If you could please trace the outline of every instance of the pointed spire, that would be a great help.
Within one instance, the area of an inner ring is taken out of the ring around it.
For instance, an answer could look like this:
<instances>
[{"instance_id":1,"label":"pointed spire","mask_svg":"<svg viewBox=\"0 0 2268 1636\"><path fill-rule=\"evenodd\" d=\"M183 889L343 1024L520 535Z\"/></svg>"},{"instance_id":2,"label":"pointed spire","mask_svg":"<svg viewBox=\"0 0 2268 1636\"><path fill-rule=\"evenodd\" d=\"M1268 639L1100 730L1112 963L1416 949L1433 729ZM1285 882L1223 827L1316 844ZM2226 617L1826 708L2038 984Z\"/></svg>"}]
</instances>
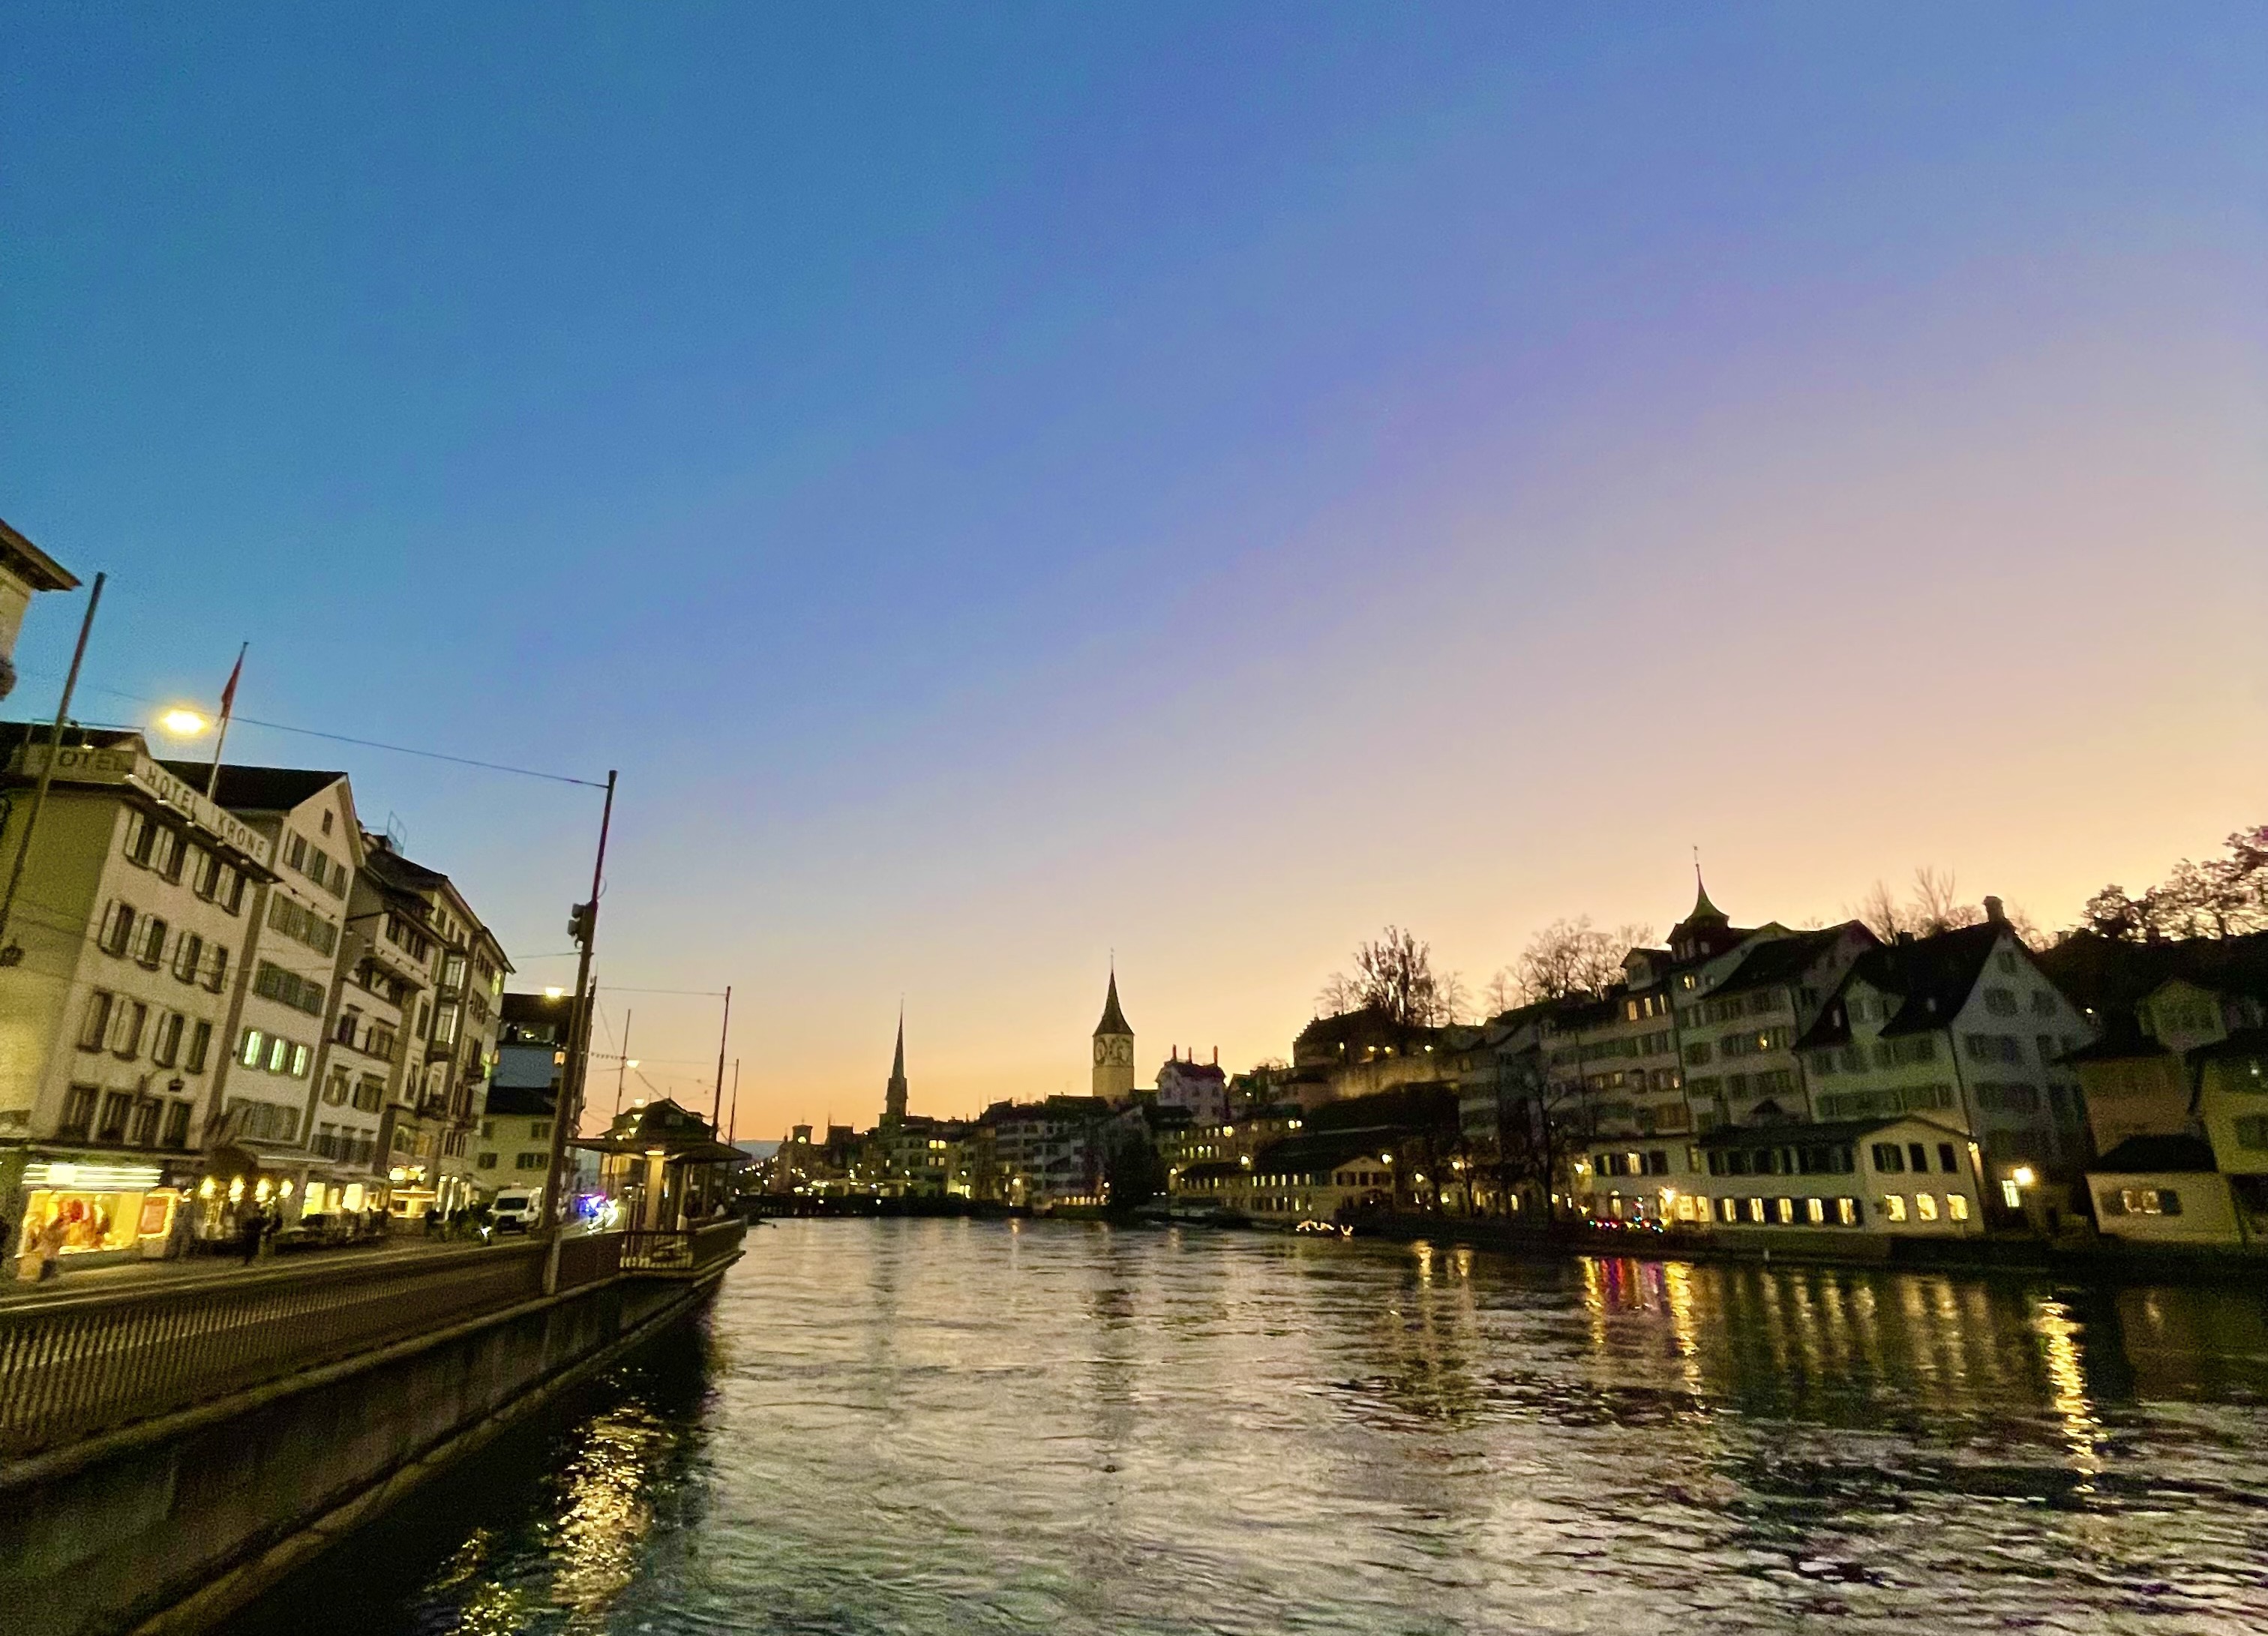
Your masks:
<instances>
[{"instance_id":1,"label":"pointed spire","mask_svg":"<svg viewBox=\"0 0 2268 1636\"><path fill-rule=\"evenodd\" d=\"M1687 917L1687 924L1701 920L1726 922L1729 919L1709 898L1703 880L1697 845L1694 849L1694 866L1697 887L1697 899L1693 909Z\"/></svg>"},{"instance_id":2,"label":"pointed spire","mask_svg":"<svg viewBox=\"0 0 2268 1636\"><path fill-rule=\"evenodd\" d=\"M904 1024L903 1006L902 1001L901 1013L898 1021L895 1055L891 1078L894 1081L904 1080L905 1075L904 1048Z\"/></svg>"},{"instance_id":3,"label":"pointed spire","mask_svg":"<svg viewBox=\"0 0 2268 1636\"><path fill-rule=\"evenodd\" d=\"M1106 1004L1101 1018L1094 1032L1096 1037L1109 1035L1131 1035L1134 1032L1124 1018L1116 986L1114 961L1108 988Z\"/></svg>"}]
</instances>

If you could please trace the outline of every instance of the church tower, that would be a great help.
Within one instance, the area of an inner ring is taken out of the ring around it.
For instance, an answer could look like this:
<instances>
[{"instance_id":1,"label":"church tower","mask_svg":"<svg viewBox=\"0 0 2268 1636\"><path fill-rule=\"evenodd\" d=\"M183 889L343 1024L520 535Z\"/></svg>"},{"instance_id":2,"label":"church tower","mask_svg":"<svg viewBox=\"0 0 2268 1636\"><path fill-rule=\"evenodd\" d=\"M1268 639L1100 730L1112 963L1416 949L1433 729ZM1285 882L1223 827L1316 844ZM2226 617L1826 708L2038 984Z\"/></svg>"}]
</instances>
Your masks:
<instances>
[{"instance_id":1,"label":"church tower","mask_svg":"<svg viewBox=\"0 0 2268 1636\"><path fill-rule=\"evenodd\" d=\"M902 1009L899 1023L892 1072L886 1088L886 1102L882 1123L887 1126L900 1124L907 1115L908 1083L905 1072Z\"/></svg>"},{"instance_id":2,"label":"church tower","mask_svg":"<svg viewBox=\"0 0 2268 1636\"><path fill-rule=\"evenodd\" d=\"M1133 1031L1123 1015L1116 984L1114 966L1110 977L1103 1014L1094 1034L1093 1094L1117 1104L1131 1099L1135 1081Z\"/></svg>"}]
</instances>

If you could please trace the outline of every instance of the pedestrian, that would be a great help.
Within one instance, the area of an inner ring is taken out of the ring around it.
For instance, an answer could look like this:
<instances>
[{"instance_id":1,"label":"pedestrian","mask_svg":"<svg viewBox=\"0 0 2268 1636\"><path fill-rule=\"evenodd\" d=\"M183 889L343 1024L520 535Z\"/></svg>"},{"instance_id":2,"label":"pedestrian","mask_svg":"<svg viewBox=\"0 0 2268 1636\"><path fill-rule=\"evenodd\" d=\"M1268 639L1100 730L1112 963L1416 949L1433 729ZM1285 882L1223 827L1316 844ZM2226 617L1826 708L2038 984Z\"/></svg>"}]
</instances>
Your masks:
<instances>
[{"instance_id":1,"label":"pedestrian","mask_svg":"<svg viewBox=\"0 0 2268 1636\"><path fill-rule=\"evenodd\" d=\"M248 1268L259 1255L266 1222L264 1212L255 1208L247 1212L239 1221L239 1231L243 1263Z\"/></svg>"}]
</instances>

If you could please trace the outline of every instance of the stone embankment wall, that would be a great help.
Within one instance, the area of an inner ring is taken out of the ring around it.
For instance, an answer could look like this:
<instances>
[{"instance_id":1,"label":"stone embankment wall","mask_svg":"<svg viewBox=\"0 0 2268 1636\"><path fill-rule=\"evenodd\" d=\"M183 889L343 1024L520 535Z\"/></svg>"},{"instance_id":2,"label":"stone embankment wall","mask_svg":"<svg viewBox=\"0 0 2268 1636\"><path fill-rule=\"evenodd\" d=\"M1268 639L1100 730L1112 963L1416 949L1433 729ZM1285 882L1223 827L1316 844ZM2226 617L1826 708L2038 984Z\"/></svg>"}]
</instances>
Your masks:
<instances>
[{"instance_id":1,"label":"stone embankment wall","mask_svg":"<svg viewBox=\"0 0 2268 1636\"><path fill-rule=\"evenodd\" d=\"M698 1308L725 1269L677 1282L622 1279L473 1317L437 1331L0 1468L0 1626L14 1636L153 1636L218 1629L253 1596L524 1416Z\"/></svg>"}]
</instances>

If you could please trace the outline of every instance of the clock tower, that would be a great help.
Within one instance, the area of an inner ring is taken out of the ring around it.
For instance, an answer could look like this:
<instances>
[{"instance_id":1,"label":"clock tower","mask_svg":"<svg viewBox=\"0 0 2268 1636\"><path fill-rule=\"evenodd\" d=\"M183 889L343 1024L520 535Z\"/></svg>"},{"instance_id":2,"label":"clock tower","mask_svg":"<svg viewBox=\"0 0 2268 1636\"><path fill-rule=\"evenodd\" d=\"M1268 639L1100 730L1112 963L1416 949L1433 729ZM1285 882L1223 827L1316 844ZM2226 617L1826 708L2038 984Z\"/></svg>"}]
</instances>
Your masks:
<instances>
[{"instance_id":1,"label":"clock tower","mask_svg":"<svg viewBox=\"0 0 2268 1636\"><path fill-rule=\"evenodd\" d=\"M1131 1099L1135 1081L1133 1031L1123 1016L1116 990L1114 969L1110 976L1104 1011L1093 1036L1093 1094L1117 1105Z\"/></svg>"}]
</instances>

